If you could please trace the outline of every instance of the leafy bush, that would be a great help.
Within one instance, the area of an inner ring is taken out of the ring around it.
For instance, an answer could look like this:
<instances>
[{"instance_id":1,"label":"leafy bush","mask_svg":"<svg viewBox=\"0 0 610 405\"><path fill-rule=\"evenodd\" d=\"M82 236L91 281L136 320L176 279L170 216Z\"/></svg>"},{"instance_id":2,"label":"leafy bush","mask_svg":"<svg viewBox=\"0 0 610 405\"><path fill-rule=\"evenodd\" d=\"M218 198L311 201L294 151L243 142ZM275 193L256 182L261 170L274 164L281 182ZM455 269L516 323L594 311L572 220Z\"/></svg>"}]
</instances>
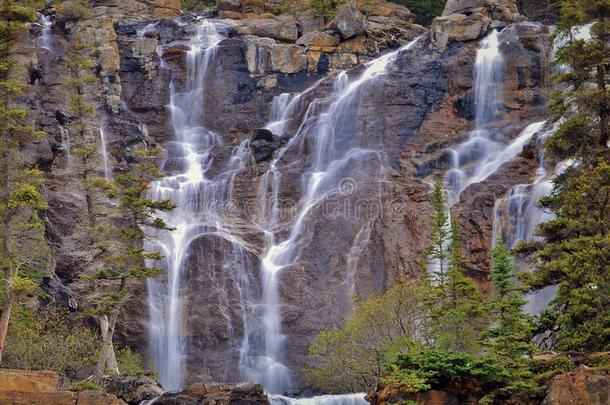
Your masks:
<instances>
[{"instance_id":1,"label":"leafy bush","mask_svg":"<svg viewBox=\"0 0 610 405\"><path fill-rule=\"evenodd\" d=\"M197 12L205 10L207 8L212 7L216 4L214 0L182 0L181 4L181 8L183 12Z\"/></svg>"},{"instance_id":2,"label":"leafy bush","mask_svg":"<svg viewBox=\"0 0 610 405\"><path fill-rule=\"evenodd\" d=\"M87 0L65 0L56 6L57 14L56 12L56 17L58 21L63 21L78 20L89 19L93 17L93 14L88 4Z\"/></svg>"},{"instance_id":3,"label":"leafy bush","mask_svg":"<svg viewBox=\"0 0 610 405\"><path fill-rule=\"evenodd\" d=\"M47 311L40 313L35 317L30 309L20 306L16 306L10 322L3 361L3 367L31 370L51 370L68 379L82 379L90 375L97 360L98 355L99 339L98 334L84 326L71 324L65 314L54 311Z\"/></svg>"},{"instance_id":4,"label":"leafy bush","mask_svg":"<svg viewBox=\"0 0 610 405\"><path fill-rule=\"evenodd\" d=\"M129 347L125 347L117 350L117 361L121 374L125 375L134 376L141 376L147 373L147 370L145 369L142 356L138 353L132 351Z\"/></svg>"},{"instance_id":5,"label":"leafy bush","mask_svg":"<svg viewBox=\"0 0 610 405\"><path fill-rule=\"evenodd\" d=\"M345 0L311 0L310 5L316 16L325 20L326 21L332 20L335 16L336 8L340 5L345 3Z\"/></svg>"},{"instance_id":6,"label":"leafy bush","mask_svg":"<svg viewBox=\"0 0 610 405\"><path fill-rule=\"evenodd\" d=\"M530 368L533 374L538 378L544 378L552 376L556 374L572 371L575 367L575 366L571 359L565 356L558 356L548 360L533 360L530 364Z\"/></svg>"},{"instance_id":7,"label":"leafy bush","mask_svg":"<svg viewBox=\"0 0 610 405\"><path fill-rule=\"evenodd\" d=\"M332 392L352 392L365 391L374 389L379 379L385 371L386 364L398 353L403 350L403 341L409 339L415 334L416 324L421 321L418 316L419 309L413 285L398 284L382 295L372 296L357 307L354 315L342 329L324 331L319 334L314 343L309 349L309 366L303 371L310 384L320 389Z\"/></svg>"},{"instance_id":8,"label":"leafy bush","mask_svg":"<svg viewBox=\"0 0 610 405\"><path fill-rule=\"evenodd\" d=\"M66 390L73 391L80 391L95 390L99 390L100 388L96 383L90 380L85 380L72 384L66 388L68 389Z\"/></svg>"}]
</instances>

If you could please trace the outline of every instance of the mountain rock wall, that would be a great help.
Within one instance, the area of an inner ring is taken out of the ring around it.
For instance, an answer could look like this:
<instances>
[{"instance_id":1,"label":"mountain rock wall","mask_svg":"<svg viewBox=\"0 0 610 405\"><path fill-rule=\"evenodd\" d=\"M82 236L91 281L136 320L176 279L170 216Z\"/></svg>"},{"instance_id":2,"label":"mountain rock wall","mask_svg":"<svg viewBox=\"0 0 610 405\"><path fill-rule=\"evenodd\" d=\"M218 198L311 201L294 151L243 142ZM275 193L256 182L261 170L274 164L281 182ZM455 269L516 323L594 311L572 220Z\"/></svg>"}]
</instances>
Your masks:
<instances>
[{"instance_id":1,"label":"mountain rock wall","mask_svg":"<svg viewBox=\"0 0 610 405\"><path fill-rule=\"evenodd\" d=\"M547 27L522 21L510 2L449 2L445 14L429 30L411 23L412 14L403 7L380 1L370 10L350 3L339 9L333 21L320 20L305 9L282 15L271 14L278 4L262 1L217 0L218 18L227 38L220 43L210 68L217 80L206 85L204 106L207 127L222 136L223 145L217 149L215 162L222 162L243 139L252 139L268 121L274 96L314 88L304 96L294 115L303 117L314 99L323 102L330 95L336 73L343 68L352 79L363 71L363 63L421 36L411 50L399 53L390 70L366 96L368 100L352 119L371 141L380 143L389 163L382 187L361 183L338 203L352 203L371 195L379 195L381 204L373 217L331 217L314 208L305 225L315 232L301 252L298 263L281 273L280 288L287 365L294 371L297 384L302 384L298 371L304 364L308 346L320 330L340 326L354 307L353 293L363 297L385 290L399 278L418 276L429 222L429 191L431 182L448 168L447 148L464 139L473 125L473 65L479 41L491 28L504 28L501 37L506 70L498 130L512 140L527 124L545 119L550 45ZM170 85L183 86L188 39L194 34L195 17L188 15L178 16L179 0L92 1L94 15L89 19L55 21L50 51L36 46L41 27L34 25L21 48L22 58L29 62L31 82L26 95L38 127L47 133L45 139L24 149L46 171L48 200L47 237L53 247L56 279L69 288L78 305L81 290L79 276L96 268L96 256L83 227L86 220L84 193L67 162L61 129L71 118L64 83L66 54L77 41L87 44L97 82L88 98L96 107L96 127L104 128L113 172L120 173L128 168L135 146L163 145L173 137L168 111ZM207 378L232 381L239 379L237 364L243 331L234 264L224 257L229 247L223 239L208 235L193 242L186 268L184 330L188 342L187 367L190 382ZM532 181L538 156L528 148L518 158L485 181L464 191L460 203L454 207L472 263L470 270L483 289L489 288L487 251L491 242L493 202L517 182ZM240 266L247 269L252 299L260 298L260 266L264 236L255 225L258 187L276 145L268 144L266 153L250 152L245 170L235 178L234 200L240 203L233 215L246 247ZM146 355L148 344L146 286L134 286L134 300L124 309L118 338ZM300 176L312 157L306 149L302 160L284 173L280 195L286 200L298 201L301 196ZM110 203L101 195L94 197L97 204ZM103 175L101 157L94 170ZM290 221L281 233L288 234ZM90 141L101 134L90 133Z\"/></svg>"}]
</instances>

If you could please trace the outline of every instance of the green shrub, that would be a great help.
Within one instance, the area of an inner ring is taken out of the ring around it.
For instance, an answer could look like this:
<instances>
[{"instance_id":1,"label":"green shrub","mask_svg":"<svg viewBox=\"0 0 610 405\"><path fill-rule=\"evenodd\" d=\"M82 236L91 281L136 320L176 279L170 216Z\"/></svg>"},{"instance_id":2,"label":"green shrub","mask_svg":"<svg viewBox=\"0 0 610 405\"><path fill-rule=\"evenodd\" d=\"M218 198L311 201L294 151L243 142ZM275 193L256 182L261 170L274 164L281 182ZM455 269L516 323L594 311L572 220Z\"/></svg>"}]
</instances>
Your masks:
<instances>
[{"instance_id":1,"label":"green shrub","mask_svg":"<svg viewBox=\"0 0 610 405\"><path fill-rule=\"evenodd\" d=\"M147 370L145 369L142 356L138 353L132 351L129 347L125 347L117 350L116 356L119 369L122 375L136 376L140 376L146 374Z\"/></svg>"},{"instance_id":2,"label":"green shrub","mask_svg":"<svg viewBox=\"0 0 610 405\"><path fill-rule=\"evenodd\" d=\"M93 13L89 6L87 0L65 0L56 6L57 13L56 14L57 21L63 21L80 20L89 19L93 17Z\"/></svg>"},{"instance_id":3,"label":"green shrub","mask_svg":"<svg viewBox=\"0 0 610 405\"><path fill-rule=\"evenodd\" d=\"M215 4L215 0L182 0L181 4L181 8L183 12L198 12L203 11L207 8L213 7Z\"/></svg>"},{"instance_id":4,"label":"green shrub","mask_svg":"<svg viewBox=\"0 0 610 405\"><path fill-rule=\"evenodd\" d=\"M72 384L66 388L68 389L66 390L73 391L80 391L95 390L99 390L100 388L96 383L90 380L85 380Z\"/></svg>"},{"instance_id":5,"label":"green shrub","mask_svg":"<svg viewBox=\"0 0 610 405\"><path fill-rule=\"evenodd\" d=\"M313 11L316 16L325 20L326 21L332 20L335 16L336 8L341 5L345 3L345 0L311 0L310 5Z\"/></svg>"},{"instance_id":6,"label":"green shrub","mask_svg":"<svg viewBox=\"0 0 610 405\"><path fill-rule=\"evenodd\" d=\"M3 360L3 367L30 370L48 370L57 372L61 376L68 379L80 379L85 378L91 374L98 357L99 338L97 333L90 329L81 325L75 325L70 322L65 314L54 311L42 311L35 316L30 309L20 306L16 306L10 321Z\"/></svg>"},{"instance_id":7,"label":"green shrub","mask_svg":"<svg viewBox=\"0 0 610 405\"><path fill-rule=\"evenodd\" d=\"M572 360L565 356L558 356L548 360L533 360L530 364L530 369L534 375L538 379L542 379L547 378L560 373L568 372L574 369L575 365Z\"/></svg>"},{"instance_id":8,"label":"green shrub","mask_svg":"<svg viewBox=\"0 0 610 405\"><path fill-rule=\"evenodd\" d=\"M593 355L585 361L585 365L595 368L602 369L606 369L610 368L610 353L598 353Z\"/></svg>"}]
</instances>

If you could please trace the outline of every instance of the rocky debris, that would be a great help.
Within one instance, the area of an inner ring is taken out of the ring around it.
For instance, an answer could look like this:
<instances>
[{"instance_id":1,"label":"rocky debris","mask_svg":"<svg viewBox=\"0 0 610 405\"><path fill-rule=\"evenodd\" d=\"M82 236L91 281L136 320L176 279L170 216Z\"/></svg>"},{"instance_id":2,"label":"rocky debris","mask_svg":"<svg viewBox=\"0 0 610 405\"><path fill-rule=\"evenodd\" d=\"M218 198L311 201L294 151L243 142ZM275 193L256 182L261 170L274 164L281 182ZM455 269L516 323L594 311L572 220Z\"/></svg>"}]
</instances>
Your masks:
<instances>
[{"instance_id":1,"label":"rocky debris","mask_svg":"<svg viewBox=\"0 0 610 405\"><path fill-rule=\"evenodd\" d=\"M154 405L173 405L178 403L185 405L257 405L265 405L269 403L267 395L264 392L262 385L256 384L247 384L227 385L212 383L201 383L189 387L183 390L175 392L168 392L154 400Z\"/></svg>"},{"instance_id":2,"label":"rocky debris","mask_svg":"<svg viewBox=\"0 0 610 405\"><path fill-rule=\"evenodd\" d=\"M334 51L340 42L340 38L336 35L331 34L324 32L314 31L306 34L299 38L296 42L297 45L302 45L313 51L321 51L330 52Z\"/></svg>"},{"instance_id":3,"label":"rocky debris","mask_svg":"<svg viewBox=\"0 0 610 405\"><path fill-rule=\"evenodd\" d=\"M91 390L77 392L57 390L59 377L56 373L45 371L33 371L0 369L0 404L15 405L49 404L58 405L125 405L125 402L113 395L101 391Z\"/></svg>"},{"instance_id":4,"label":"rocky debris","mask_svg":"<svg viewBox=\"0 0 610 405\"><path fill-rule=\"evenodd\" d=\"M548 385L547 394L541 405L579 405L583 404L592 405L606 405L610 404L610 371L591 369L585 366L581 366L573 372L558 375L553 378Z\"/></svg>"},{"instance_id":5,"label":"rocky debris","mask_svg":"<svg viewBox=\"0 0 610 405\"><path fill-rule=\"evenodd\" d=\"M369 25L368 20L352 2L349 2L337 8L335 18L329 23L328 28L335 30L340 35L343 40L348 39L364 32Z\"/></svg>"},{"instance_id":6,"label":"rocky debris","mask_svg":"<svg viewBox=\"0 0 610 405\"><path fill-rule=\"evenodd\" d=\"M107 392L116 396L129 404L139 404L145 400L150 400L160 396L163 394L163 389L153 378L146 376L137 377L131 376L117 376L111 378L105 382L104 390Z\"/></svg>"}]
</instances>

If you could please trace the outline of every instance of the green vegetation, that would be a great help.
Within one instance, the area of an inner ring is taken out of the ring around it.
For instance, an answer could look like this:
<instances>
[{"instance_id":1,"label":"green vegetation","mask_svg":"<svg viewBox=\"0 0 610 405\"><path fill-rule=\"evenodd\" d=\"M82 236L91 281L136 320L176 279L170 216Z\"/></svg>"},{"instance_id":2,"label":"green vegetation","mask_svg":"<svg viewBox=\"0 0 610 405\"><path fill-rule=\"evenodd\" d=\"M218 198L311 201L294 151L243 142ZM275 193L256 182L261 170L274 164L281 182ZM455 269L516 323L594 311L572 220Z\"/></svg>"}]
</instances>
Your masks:
<instances>
[{"instance_id":1,"label":"green vegetation","mask_svg":"<svg viewBox=\"0 0 610 405\"><path fill-rule=\"evenodd\" d=\"M40 309L35 312L25 306L17 306L10 323L10 331L6 344L6 354L3 360L3 367L31 370L48 370L55 371L67 380L78 380L86 378L91 375L98 358L98 350L100 342L98 334L77 322L69 321L67 315L50 309Z\"/></svg>"},{"instance_id":2,"label":"green vegetation","mask_svg":"<svg viewBox=\"0 0 610 405\"><path fill-rule=\"evenodd\" d=\"M393 2L406 6L416 17L416 23L424 25L429 25L435 17L440 16L444 9L447 0L393 0Z\"/></svg>"},{"instance_id":3,"label":"green vegetation","mask_svg":"<svg viewBox=\"0 0 610 405\"><path fill-rule=\"evenodd\" d=\"M184 12L200 12L210 8L215 5L215 0L181 0L181 10Z\"/></svg>"},{"instance_id":4,"label":"green vegetation","mask_svg":"<svg viewBox=\"0 0 610 405\"><path fill-rule=\"evenodd\" d=\"M0 239L0 298L1 302L0 329L0 361L1 363L12 310L14 305L19 303L28 296L38 292L37 281L47 269L47 256L49 252L44 236L44 225L39 213L46 208L46 202L41 192L42 176L39 170L28 165L20 151L21 145L42 136L28 120L26 109L20 108L16 99L22 91L25 77L23 70L15 59L13 53L16 41L26 28L26 23L35 20L35 13L29 2L10 0L2 0L0 4L0 174L0 220L1 224Z\"/></svg>"},{"instance_id":5,"label":"green vegetation","mask_svg":"<svg viewBox=\"0 0 610 405\"><path fill-rule=\"evenodd\" d=\"M556 63L563 67L556 78L564 89L554 95L552 108L556 116L569 116L561 124L557 133L547 141L547 150L556 160L568 160L573 163L556 181L552 194L540 201L543 207L554 213L556 218L540 226L539 232L545 241L521 245L518 250L521 254L534 254L539 264L535 272L523 276L524 281L534 291L550 286L556 286L556 296L539 321L538 330L550 338L549 343L557 350L594 351L608 350L610 346L610 241L610 214L607 195L610 195L610 167L608 147L610 136L610 77L608 69L610 65L610 27L607 22L610 17L610 2L595 0L581 0L563 3L558 35L567 42L557 53ZM591 28L591 40L577 39L572 35L574 28L594 20L598 21Z\"/></svg>"},{"instance_id":6,"label":"green vegetation","mask_svg":"<svg viewBox=\"0 0 610 405\"><path fill-rule=\"evenodd\" d=\"M93 17L93 13L89 5L87 0L65 0L56 5L56 17L58 21L69 21L89 19Z\"/></svg>"},{"instance_id":7,"label":"green vegetation","mask_svg":"<svg viewBox=\"0 0 610 405\"><path fill-rule=\"evenodd\" d=\"M335 11L338 6L345 3L345 0L310 0L310 6L314 12L315 16L324 19L326 22L332 20L335 16Z\"/></svg>"},{"instance_id":8,"label":"green vegetation","mask_svg":"<svg viewBox=\"0 0 610 405\"><path fill-rule=\"evenodd\" d=\"M359 304L354 315L342 329L322 332L310 349L311 366L305 371L310 383L318 388L335 392L373 389L378 382L399 384L407 391L416 392L452 384L466 384L472 380L485 387L486 397L481 401L489 402L508 397L513 393L538 394L539 390L530 367L532 326L530 317L522 312L523 301L520 297L520 290L513 285L514 267L509 251L500 240L492 253L493 263L492 271L495 295L486 300L464 270L467 263L462 251L457 223L449 224L441 184L437 181L432 194L432 228L430 233L428 255L430 262L425 266L435 268L435 274L430 274L427 268L422 269L423 275L418 283L400 283L384 294L373 297Z\"/></svg>"}]
</instances>

